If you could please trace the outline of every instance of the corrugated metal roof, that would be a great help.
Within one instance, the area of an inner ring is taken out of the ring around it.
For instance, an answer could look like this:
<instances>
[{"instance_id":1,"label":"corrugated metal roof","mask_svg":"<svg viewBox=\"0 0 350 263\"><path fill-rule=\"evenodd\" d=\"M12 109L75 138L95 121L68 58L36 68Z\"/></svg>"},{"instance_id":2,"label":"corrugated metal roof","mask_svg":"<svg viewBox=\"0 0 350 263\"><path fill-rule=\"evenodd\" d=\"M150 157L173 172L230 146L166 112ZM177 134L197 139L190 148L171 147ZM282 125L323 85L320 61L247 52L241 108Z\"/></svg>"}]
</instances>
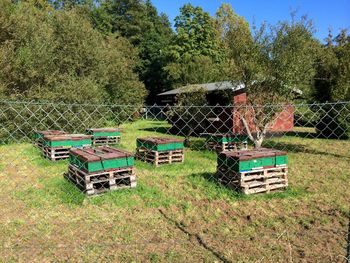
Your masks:
<instances>
[{"instance_id":1,"label":"corrugated metal roof","mask_svg":"<svg viewBox=\"0 0 350 263\"><path fill-rule=\"evenodd\" d=\"M175 95L181 93L190 92L195 88L200 88L204 89L209 92L215 91L218 90L228 90L237 91L243 89L244 89L244 84L238 84L234 85L229 81L225 81L221 82L218 82L202 84L194 84L185 86L175 89L165 92L158 94L158 96Z\"/></svg>"}]
</instances>

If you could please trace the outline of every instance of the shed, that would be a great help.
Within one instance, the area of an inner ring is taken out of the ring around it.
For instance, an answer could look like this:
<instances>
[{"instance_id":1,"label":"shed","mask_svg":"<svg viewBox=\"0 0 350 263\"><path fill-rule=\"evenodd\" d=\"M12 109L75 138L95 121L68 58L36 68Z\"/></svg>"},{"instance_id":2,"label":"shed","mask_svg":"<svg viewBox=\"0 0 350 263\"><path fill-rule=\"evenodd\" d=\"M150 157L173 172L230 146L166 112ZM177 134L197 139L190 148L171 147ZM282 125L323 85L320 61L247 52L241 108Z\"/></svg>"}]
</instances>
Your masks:
<instances>
[{"instance_id":1,"label":"shed","mask_svg":"<svg viewBox=\"0 0 350 263\"><path fill-rule=\"evenodd\" d=\"M181 93L186 93L193 92L194 88L200 88L207 91L207 105L212 106L220 105L224 107L214 107L207 113L201 115L205 116L198 124L195 133L198 134L203 132L208 133L215 132L243 134L244 132L243 125L240 120L239 114L237 108L247 103L247 95L244 84L240 83L235 84L229 81L224 81L222 82L218 82L202 84L188 85L158 94L162 105L174 105L176 102L176 96ZM293 130L294 126L294 106L290 105L279 113L273 126L269 130L269 132L285 132ZM230 91L230 97L222 96L223 92L220 91ZM293 91L298 95L303 93L299 90L293 87ZM178 120L174 119L173 123L177 125L180 123ZM253 124L251 124L251 130L254 130ZM227 107L227 105L232 105L232 107ZM266 102L268 104L268 98Z\"/></svg>"}]
</instances>

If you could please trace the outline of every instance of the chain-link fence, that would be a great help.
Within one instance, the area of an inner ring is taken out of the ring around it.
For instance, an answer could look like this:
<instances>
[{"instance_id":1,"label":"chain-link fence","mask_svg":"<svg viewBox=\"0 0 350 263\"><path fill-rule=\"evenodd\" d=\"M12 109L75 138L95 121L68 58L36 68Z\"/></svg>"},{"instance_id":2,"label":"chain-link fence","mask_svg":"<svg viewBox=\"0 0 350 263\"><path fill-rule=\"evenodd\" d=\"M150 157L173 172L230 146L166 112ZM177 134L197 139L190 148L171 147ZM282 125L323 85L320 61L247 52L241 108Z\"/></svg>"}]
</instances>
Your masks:
<instances>
[{"instance_id":1,"label":"chain-link fence","mask_svg":"<svg viewBox=\"0 0 350 263\"><path fill-rule=\"evenodd\" d=\"M247 261L297 261L328 262L345 261L348 248L348 238L350 185L350 102L288 105L181 106L134 106L49 103L0 101L0 195L2 206L0 217L1 260L6 261L104 261L109 262L132 261L173 262L222 261L226 262Z\"/></svg>"}]
</instances>

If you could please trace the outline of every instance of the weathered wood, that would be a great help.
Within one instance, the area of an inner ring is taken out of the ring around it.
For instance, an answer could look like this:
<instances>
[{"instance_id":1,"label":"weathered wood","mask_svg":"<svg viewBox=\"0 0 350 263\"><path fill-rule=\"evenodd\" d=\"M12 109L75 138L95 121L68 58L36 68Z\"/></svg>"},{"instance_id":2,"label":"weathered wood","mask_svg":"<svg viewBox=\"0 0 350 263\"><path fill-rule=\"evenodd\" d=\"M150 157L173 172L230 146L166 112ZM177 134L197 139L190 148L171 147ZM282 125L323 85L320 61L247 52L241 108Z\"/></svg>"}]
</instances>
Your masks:
<instances>
[{"instance_id":1,"label":"weathered wood","mask_svg":"<svg viewBox=\"0 0 350 263\"><path fill-rule=\"evenodd\" d=\"M67 159L69 158L69 152L70 148L60 147L54 147L56 148L48 147L42 147L42 152L44 157L52 161L55 161Z\"/></svg>"},{"instance_id":2,"label":"weathered wood","mask_svg":"<svg viewBox=\"0 0 350 263\"><path fill-rule=\"evenodd\" d=\"M157 151L149 150L145 148L140 147L136 149L136 153L135 157L138 159L142 161L151 163L158 167L158 166L162 164L183 163L184 161L184 150L162 151Z\"/></svg>"},{"instance_id":3,"label":"weathered wood","mask_svg":"<svg viewBox=\"0 0 350 263\"><path fill-rule=\"evenodd\" d=\"M235 190L243 192L245 194L250 194L275 191L276 190L284 189L288 187L288 177L287 179L288 170L287 166L281 166L279 167L264 168L243 172L239 172L231 171L224 167L217 167L217 171L216 176L219 182L228 187Z\"/></svg>"},{"instance_id":4,"label":"weathered wood","mask_svg":"<svg viewBox=\"0 0 350 263\"><path fill-rule=\"evenodd\" d=\"M96 146L99 145L104 145L119 144L121 141L121 136L114 136L96 137L96 136L92 138L92 145Z\"/></svg>"},{"instance_id":5,"label":"weathered wood","mask_svg":"<svg viewBox=\"0 0 350 263\"><path fill-rule=\"evenodd\" d=\"M109 191L134 188L137 186L136 177L134 167L129 167L121 169L114 169L109 171L105 171L96 173L87 173L70 164L67 175L65 173L65 178L73 183L81 190L88 195L97 195Z\"/></svg>"},{"instance_id":6,"label":"weathered wood","mask_svg":"<svg viewBox=\"0 0 350 263\"><path fill-rule=\"evenodd\" d=\"M247 150L247 145L246 143L238 142L221 142L207 141L206 144L206 148L211 151L218 151L216 152L228 151Z\"/></svg>"}]
</instances>

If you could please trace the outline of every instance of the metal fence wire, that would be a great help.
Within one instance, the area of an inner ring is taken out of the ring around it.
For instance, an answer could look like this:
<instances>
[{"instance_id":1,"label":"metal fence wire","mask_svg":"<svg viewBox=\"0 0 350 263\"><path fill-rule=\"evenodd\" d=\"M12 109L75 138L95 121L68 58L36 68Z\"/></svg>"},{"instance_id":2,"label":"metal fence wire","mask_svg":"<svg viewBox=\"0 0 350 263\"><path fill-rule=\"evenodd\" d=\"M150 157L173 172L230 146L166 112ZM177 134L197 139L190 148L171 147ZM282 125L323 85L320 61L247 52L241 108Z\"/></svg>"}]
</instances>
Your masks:
<instances>
[{"instance_id":1,"label":"metal fence wire","mask_svg":"<svg viewBox=\"0 0 350 263\"><path fill-rule=\"evenodd\" d=\"M0 226L1 261L93 261L118 262L143 261L160 262L235 261L294 261L333 262L347 260L349 247L350 153L350 102L313 104L275 105L191 106L136 106L46 103L15 101L0 101L0 197L1 201Z\"/></svg>"}]
</instances>

